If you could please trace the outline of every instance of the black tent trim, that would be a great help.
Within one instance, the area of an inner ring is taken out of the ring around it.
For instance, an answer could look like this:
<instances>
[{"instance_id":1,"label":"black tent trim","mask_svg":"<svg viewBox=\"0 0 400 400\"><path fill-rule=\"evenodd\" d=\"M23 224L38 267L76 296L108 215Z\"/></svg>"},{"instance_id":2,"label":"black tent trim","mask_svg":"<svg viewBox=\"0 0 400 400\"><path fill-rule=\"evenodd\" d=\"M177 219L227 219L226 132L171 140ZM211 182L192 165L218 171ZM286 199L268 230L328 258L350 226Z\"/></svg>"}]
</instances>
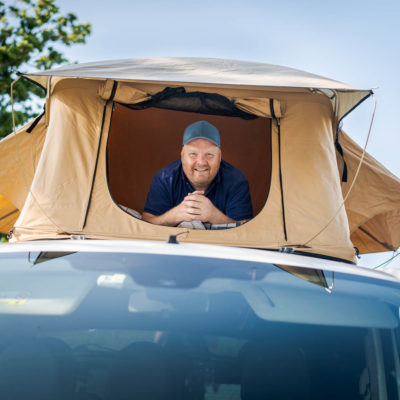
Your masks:
<instances>
[{"instance_id":1,"label":"black tent trim","mask_svg":"<svg viewBox=\"0 0 400 400\"><path fill-rule=\"evenodd\" d=\"M277 126L278 134L278 149L279 167L279 171L280 189L281 195L282 217L282 221L285 240L286 242L287 240L287 231L286 227L285 208L284 200L283 183L282 173L281 158L281 138L280 119L276 117L276 115L274 111L274 100L270 98L270 109L273 121L274 119L275 121Z\"/></svg>"}]
</instances>

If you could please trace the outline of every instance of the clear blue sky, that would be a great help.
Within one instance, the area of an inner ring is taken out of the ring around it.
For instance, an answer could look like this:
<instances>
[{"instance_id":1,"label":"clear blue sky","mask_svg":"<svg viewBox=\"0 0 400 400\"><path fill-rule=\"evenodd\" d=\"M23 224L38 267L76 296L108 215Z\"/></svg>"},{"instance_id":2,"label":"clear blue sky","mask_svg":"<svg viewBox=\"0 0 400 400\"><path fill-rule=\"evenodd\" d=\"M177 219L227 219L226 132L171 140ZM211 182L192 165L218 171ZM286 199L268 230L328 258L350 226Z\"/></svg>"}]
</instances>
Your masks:
<instances>
[{"instance_id":1,"label":"clear blue sky","mask_svg":"<svg viewBox=\"0 0 400 400\"><path fill-rule=\"evenodd\" d=\"M74 12L81 22L91 22L93 31L86 44L65 49L65 53L71 61L85 62L108 59L166 56L186 56L226 58L248 60L288 66L311 72L347 83L356 87L369 89L376 86L377 110L368 151L394 173L400 177L400 131L397 119L399 115L400 67L400 0L336 0L332 1L310 0L246 0L203 0L199 1L185 0L57 0L62 12ZM344 128L360 145L364 145L372 110L372 101L368 101L344 120ZM363 257L362 263L372 265L388 257L387 253L380 257ZM400 265L400 256L392 265Z\"/></svg>"}]
</instances>

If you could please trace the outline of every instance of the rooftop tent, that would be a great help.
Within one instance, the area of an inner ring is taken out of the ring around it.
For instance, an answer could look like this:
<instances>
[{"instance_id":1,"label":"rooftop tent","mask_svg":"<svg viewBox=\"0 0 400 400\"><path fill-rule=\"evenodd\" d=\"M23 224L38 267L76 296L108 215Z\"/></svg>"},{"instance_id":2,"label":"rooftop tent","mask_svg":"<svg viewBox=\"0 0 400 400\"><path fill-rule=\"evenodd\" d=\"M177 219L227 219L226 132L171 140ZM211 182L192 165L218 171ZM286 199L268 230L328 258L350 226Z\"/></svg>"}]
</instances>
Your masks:
<instances>
[{"instance_id":1,"label":"rooftop tent","mask_svg":"<svg viewBox=\"0 0 400 400\"><path fill-rule=\"evenodd\" d=\"M275 249L292 246L296 250L336 257L353 261L355 253L349 234L357 247L360 236L360 227L368 224L369 219L377 219L367 230L372 236L379 226L378 240L396 248L400 241L390 226L398 226L400 202L397 198L373 213L365 202L359 202L356 195L351 195L351 209L342 209L335 218L319 235L309 241L336 213L343 201L341 182L335 148L336 128L343 117L370 95L370 91L356 89L344 84L301 71L266 64L214 59L164 58L156 59L122 60L68 66L24 76L47 89L46 112L33 129L26 126L0 143L0 192L9 207L15 206L12 241L46 238L66 238L76 233L91 238L121 238L167 240L169 235L188 231L181 228L152 225L131 215L140 216L151 179L157 170L178 157L183 129L186 124L201 119L214 123L221 132L223 157L243 171L249 180L254 208L257 215L247 223L232 229L211 231L191 230L180 236L180 241ZM351 158L346 151L352 147L344 133L339 135L350 180L357 154ZM362 238L362 251L383 251ZM385 215L386 228L380 227L378 215ZM391 182L398 194L400 185L393 176ZM6 215L6 208L0 210L0 217ZM19 177L12 183L11 175ZM370 157L371 167L376 162Z\"/></svg>"}]
</instances>

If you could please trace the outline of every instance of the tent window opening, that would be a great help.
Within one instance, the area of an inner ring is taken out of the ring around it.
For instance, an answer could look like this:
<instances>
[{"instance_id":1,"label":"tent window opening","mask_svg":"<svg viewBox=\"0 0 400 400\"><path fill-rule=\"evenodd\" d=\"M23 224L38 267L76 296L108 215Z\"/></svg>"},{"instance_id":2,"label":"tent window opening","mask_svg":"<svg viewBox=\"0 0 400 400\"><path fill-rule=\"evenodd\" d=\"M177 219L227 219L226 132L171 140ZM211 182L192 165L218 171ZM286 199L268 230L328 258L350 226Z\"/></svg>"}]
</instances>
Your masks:
<instances>
[{"instance_id":1,"label":"tent window opening","mask_svg":"<svg viewBox=\"0 0 400 400\"><path fill-rule=\"evenodd\" d=\"M271 119L253 116L230 106L230 101L219 94L217 100L211 95L201 99L192 93L188 100L175 95L169 103L161 96L157 99L156 94L150 101L132 105L120 104L116 103L112 117L107 146L107 172L109 191L115 203L126 212L134 217L141 218L150 186L156 173L180 157L183 132L188 125L197 121L204 120L215 126L220 131L222 159L233 165L243 173L249 182L254 217L261 211L268 197L271 177ZM227 103L222 104L221 99Z\"/></svg>"}]
</instances>

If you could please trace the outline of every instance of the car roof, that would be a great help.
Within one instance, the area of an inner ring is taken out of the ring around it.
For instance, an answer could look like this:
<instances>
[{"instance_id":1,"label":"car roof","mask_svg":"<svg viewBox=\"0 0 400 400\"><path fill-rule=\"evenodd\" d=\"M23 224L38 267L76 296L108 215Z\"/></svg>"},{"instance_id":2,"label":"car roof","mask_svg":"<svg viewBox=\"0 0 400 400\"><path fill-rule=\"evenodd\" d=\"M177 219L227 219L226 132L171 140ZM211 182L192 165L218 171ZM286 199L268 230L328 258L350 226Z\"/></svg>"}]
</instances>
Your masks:
<instances>
[{"instance_id":1,"label":"car roof","mask_svg":"<svg viewBox=\"0 0 400 400\"><path fill-rule=\"evenodd\" d=\"M219 259L267 263L343 273L396 282L400 282L396 277L387 273L339 261L316 257L265 250L222 246L185 243L169 243L156 241L134 240L89 240L79 237L75 239L59 240L45 240L0 244L0 257L2 253L37 252L50 251L59 252L87 252L110 253L129 253L186 256Z\"/></svg>"}]
</instances>

